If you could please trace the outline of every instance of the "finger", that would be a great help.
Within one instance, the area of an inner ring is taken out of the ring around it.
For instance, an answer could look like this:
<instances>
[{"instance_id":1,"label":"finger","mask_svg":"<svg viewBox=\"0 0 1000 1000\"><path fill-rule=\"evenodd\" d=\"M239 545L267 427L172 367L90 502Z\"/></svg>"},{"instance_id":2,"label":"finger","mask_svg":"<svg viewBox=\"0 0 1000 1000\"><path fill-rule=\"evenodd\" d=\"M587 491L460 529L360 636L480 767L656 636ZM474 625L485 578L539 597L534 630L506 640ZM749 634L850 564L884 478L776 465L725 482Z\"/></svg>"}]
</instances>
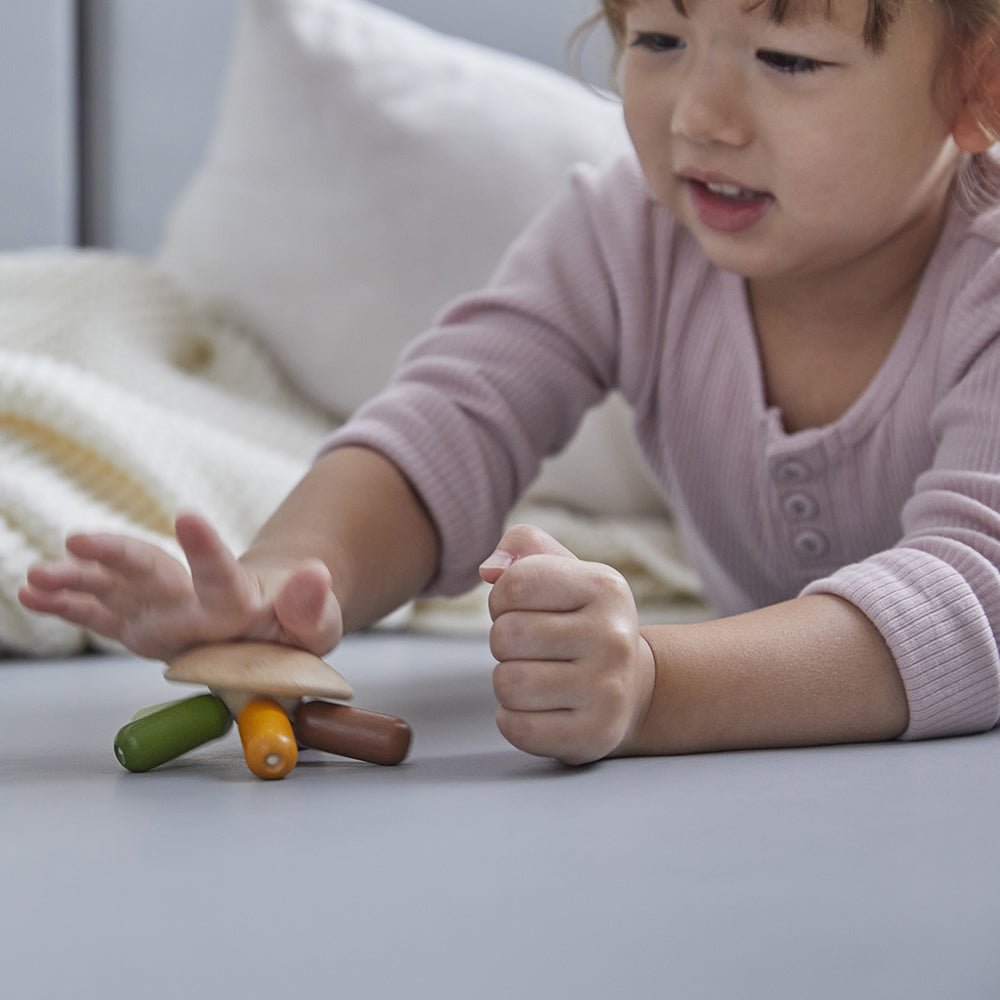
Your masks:
<instances>
[{"instance_id":1,"label":"finger","mask_svg":"<svg viewBox=\"0 0 1000 1000\"><path fill-rule=\"evenodd\" d=\"M597 758L581 744L575 711L563 710L532 712L512 711L500 706L496 713L496 724L502 735L515 747L532 755L557 759L568 764L582 764Z\"/></svg>"},{"instance_id":2,"label":"finger","mask_svg":"<svg viewBox=\"0 0 1000 1000\"><path fill-rule=\"evenodd\" d=\"M112 639L121 639L124 627L124 619L90 595L61 590L49 593L40 593L29 587L24 587L19 590L19 598L24 607L32 611L56 615L68 622L90 630L96 634Z\"/></svg>"},{"instance_id":3,"label":"finger","mask_svg":"<svg viewBox=\"0 0 1000 1000\"><path fill-rule=\"evenodd\" d=\"M534 555L524 557L509 567L495 583L489 597L488 605L494 621L507 612L517 610L533 610L557 612L568 612L578 610L594 599L599 593L599 577L604 576L598 564L586 563L556 555Z\"/></svg>"},{"instance_id":4,"label":"finger","mask_svg":"<svg viewBox=\"0 0 1000 1000\"><path fill-rule=\"evenodd\" d=\"M99 570L90 570L84 565L74 560L66 559L37 564L29 569L26 578L31 587L39 590L88 589L84 584L84 576L89 573L96 576Z\"/></svg>"},{"instance_id":5,"label":"finger","mask_svg":"<svg viewBox=\"0 0 1000 1000\"><path fill-rule=\"evenodd\" d=\"M480 576L487 583L495 583L510 566L518 560L528 555L546 554L575 559L574 554L550 535L539 528L530 525L520 524L510 528L505 532L493 553L480 565Z\"/></svg>"},{"instance_id":6,"label":"finger","mask_svg":"<svg viewBox=\"0 0 1000 1000\"><path fill-rule=\"evenodd\" d=\"M138 539L115 535L94 534L70 536L66 543L67 549L75 558L77 579L66 586L88 592L108 603L115 612L125 615L139 603L164 605L177 603L192 594L191 579L186 568L157 545Z\"/></svg>"},{"instance_id":7,"label":"finger","mask_svg":"<svg viewBox=\"0 0 1000 1000\"><path fill-rule=\"evenodd\" d=\"M213 528L203 519L195 515L181 515L177 520L175 527L176 536L190 567L191 583L198 598L207 610L222 608L230 611L235 606L250 606L256 596L247 573Z\"/></svg>"},{"instance_id":8,"label":"finger","mask_svg":"<svg viewBox=\"0 0 1000 1000\"><path fill-rule=\"evenodd\" d=\"M62 560L32 567L27 574L27 582L31 590L53 593L61 591L77 593L82 596L89 595L107 606L116 614L123 614L129 608L134 606L134 587L115 573L108 571L103 565L72 560Z\"/></svg>"},{"instance_id":9,"label":"finger","mask_svg":"<svg viewBox=\"0 0 1000 1000\"><path fill-rule=\"evenodd\" d=\"M192 605L194 596L191 576L185 566L156 545L141 540L116 536L93 536L83 546L75 546L77 551L93 553L101 562L81 564L81 585L102 601L113 612L127 618L155 609L162 614L170 610Z\"/></svg>"},{"instance_id":10,"label":"finger","mask_svg":"<svg viewBox=\"0 0 1000 1000\"><path fill-rule=\"evenodd\" d=\"M594 641L589 624L578 611L561 612L511 610L498 616L490 631L490 648L495 660L573 660L592 647Z\"/></svg>"},{"instance_id":11,"label":"finger","mask_svg":"<svg viewBox=\"0 0 1000 1000\"><path fill-rule=\"evenodd\" d=\"M330 572L325 565L317 561L306 564L293 574L280 589L274 600L275 615L283 629L296 644L318 655L324 655L338 643L344 631L340 606L332 592Z\"/></svg>"},{"instance_id":12,"label":"finger","mask_svg":"<svg viewBox=\"0 0 1000 1000\"><path fill-rule=\"evenodd\" d=\"M158 546L139 539L111 534L79 534L70 536L66 541L67 551L79 560L97 563L130 581L145 580L160 563L167 562L174 564L183 572L183 568Z\"/></svg>"},{"instance_id":13,"label":"finger","mask_svg":"<svg viewBox=\"0 0 1000 1000\"><path fill-rule=\"evenodd\" d=\"M494 694L499 705L511 711L538 712L574 709L579 707L583 700L577 693L576 665L570 662L527 660L504 660L495 665L492 678Z\"/></svg>"}]
</instances>

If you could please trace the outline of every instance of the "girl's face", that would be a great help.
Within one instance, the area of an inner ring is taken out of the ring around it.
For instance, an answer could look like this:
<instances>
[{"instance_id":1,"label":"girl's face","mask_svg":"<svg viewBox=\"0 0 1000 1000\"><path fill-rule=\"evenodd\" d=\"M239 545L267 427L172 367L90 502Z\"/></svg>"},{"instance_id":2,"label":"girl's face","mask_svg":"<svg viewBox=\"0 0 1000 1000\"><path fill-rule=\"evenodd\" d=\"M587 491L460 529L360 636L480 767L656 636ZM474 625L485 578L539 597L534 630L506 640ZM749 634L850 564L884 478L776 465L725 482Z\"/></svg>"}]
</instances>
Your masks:
<instances>
[{"instance_id":1,"label":"girl's face","mask_svg":"<svg viewBox=\"0 0 1000 1000\"><path fill-rule=\"evenodd\" d=\"M960 154L951 137L950 87L944 86L948 37L932 0L909 0L891 25L882 51L874 52L861 39L867 0L836 0L828 16L825 4L804 5L778 25L763 8L748 10L744 0L690 0L681 14L670 0L641 0L627 9L623 89L626 120L642 166L655 195L690 228L716 265L754 279L824 277L890 263L894 253L923 260L936 238Z\"/></svg>"}]
</instances>

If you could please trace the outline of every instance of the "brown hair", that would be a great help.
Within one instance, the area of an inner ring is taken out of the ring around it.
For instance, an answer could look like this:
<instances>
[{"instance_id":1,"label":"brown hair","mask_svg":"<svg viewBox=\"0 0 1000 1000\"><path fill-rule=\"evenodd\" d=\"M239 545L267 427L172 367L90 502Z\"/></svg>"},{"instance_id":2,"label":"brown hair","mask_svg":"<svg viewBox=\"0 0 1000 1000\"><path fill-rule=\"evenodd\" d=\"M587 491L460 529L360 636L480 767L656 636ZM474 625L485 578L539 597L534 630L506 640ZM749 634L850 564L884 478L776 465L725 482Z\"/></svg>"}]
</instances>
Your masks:
<instances>
[{"instance_id":1,"label":"brown hair","mask_svg":"<svg viewBox=\"0 0 1000 1000\"><path fill-rule=\"evenodd\" d=\"M994 68L1000 63L1000 0L922 0L938 4L947 18L957 56L971 65L976 62L975 50L978 45L981 57L984 42L986 51L992 52ZM626 15L637 0L601 0L601 9L576 32L570 46L571 53L576 50L576 65L581 66L579 55L588 34L602 23L607 25L615 43L617 63L626 45ZM889 29L907 0L867 0L867 10L862 39L873 51L878 52L883 48ZM994 140L1000 139L1000 72L994 72L992 81L985 83L981 105L984 122ZM796 4L821 4L826 13L830 13L836 0L746 0L747 10L766 8L769 16L779 24ZM685 0L671 0L680 13L685 14ZM981 72L977 66L972 73ZM984 82L989 74L981 76Z\"/></svg>"},{"instance_id":2,"label":"brown hair","mask_svg":"<svg viewBox=\"0 0 1000 1000\"><path fill-rule=\"evenodd\" d=\"M971 80L978 78L981 84L977 105L980 126L993 143L1000 141L1000 0L921 0L938 4L947 18L957 59L971 70ZM576 32L570 47L578 50L590 31L605 23L615 43L616 65L627 44L626 13L637 0L601 0L601 9ZM1000 194L1000 158L976 155L969 158L962 185L977 202L985 200L992 204ZM875 53L882 50L890 28L905 3L917 0L867 0L867 10L862 39ZM747 10L765 8L773 21L780 23L795 4L821 4L829 16L836 0L746 0ZM683 0L671 0L681 14L686 13Z\"/></svg>"},{"instance_id":3,"label":"brown hair","mask_svg":"<svg viewBox=\"0 0 1000 1000\"><path fill-rule=\"evenodd\" d=\"M988 31L1000 33L1000 2L996 0L934 0L941 3L950 20L955 41L961 44L975 38ZM864 42L875 51L880 51L884 44L888 30L906 0L868 0L868 8L863 33ZM595 22L606 21L619 50L624 46L626 12L636 0L602 0L602 10L596 15ZM748 0L747 10L765 6L774 22L780 23L794 4L804 2L822 3L829 13L835 0ZM674 5L680 13L685 13L683 0L673 0Z\"/></svg>"}]
</instances>

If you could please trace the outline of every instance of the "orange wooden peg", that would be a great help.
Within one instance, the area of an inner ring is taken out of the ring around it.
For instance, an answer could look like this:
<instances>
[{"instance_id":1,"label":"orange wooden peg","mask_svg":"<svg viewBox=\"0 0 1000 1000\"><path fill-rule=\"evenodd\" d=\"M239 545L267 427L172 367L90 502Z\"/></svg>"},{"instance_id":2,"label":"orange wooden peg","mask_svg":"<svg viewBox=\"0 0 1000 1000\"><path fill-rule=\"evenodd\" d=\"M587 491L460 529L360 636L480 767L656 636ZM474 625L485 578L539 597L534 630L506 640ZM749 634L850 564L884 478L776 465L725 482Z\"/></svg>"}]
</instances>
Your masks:
<instances>
[{"instance_id":1,"label":"orange wooden peg","mask_svg":"<svg viewBox=\"0 0 1000 1000\"><path fill-rule=\"evenodd\" d=\"M289 718L282 707L270 697L256 697L247 702L236 718L247 764L252 773L263 779L280 779L290 773L297 763L298 754L296 741Z\"/></svg>"}]
</instances>

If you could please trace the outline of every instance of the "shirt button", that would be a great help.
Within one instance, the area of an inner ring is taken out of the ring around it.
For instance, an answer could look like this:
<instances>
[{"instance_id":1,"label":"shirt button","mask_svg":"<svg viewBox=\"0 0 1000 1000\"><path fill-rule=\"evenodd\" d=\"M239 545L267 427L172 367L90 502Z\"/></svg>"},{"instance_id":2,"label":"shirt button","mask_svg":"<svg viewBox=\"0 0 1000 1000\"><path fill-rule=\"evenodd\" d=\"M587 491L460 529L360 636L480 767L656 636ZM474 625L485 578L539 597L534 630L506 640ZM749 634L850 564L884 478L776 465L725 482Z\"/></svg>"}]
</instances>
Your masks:
<instances>
[{"instance_id":1,"label":"shirt button","mask_svg":"<svg viewBox=\"0 0 1000 1000\"><path fill-rule=\"evenodd\" d=\"M819 511L819 505L813 497L805 493L797 492L786 496L782 502L783 509L788 519L795 521L805 521L816 517Z\"/></svg>"},{"instance_id":2,"label":"shirt button","mask_svg":"<svg viewBox=\"0 0 1000 1000\"><path fill-rule=\"evenodd\" d=\"M787 458L775 462L771 470L772 477L779 483L787 485L795 485L809 481L812 477L812 469L806 461L800 458Z\"/></svg>"},{"instance_id":3,"label":"shirt button","mask_svg":"<svg viewBox=\"0 0 1000 1000\"><path fill-rule=\"evenodd\" d=\"M795 534L792 540L792 544L796 552L801 558L809 560L821 558L829 551L829 542L826 536L820 532L812 529L805 529Z\"/></svg>"}]
</instances>

